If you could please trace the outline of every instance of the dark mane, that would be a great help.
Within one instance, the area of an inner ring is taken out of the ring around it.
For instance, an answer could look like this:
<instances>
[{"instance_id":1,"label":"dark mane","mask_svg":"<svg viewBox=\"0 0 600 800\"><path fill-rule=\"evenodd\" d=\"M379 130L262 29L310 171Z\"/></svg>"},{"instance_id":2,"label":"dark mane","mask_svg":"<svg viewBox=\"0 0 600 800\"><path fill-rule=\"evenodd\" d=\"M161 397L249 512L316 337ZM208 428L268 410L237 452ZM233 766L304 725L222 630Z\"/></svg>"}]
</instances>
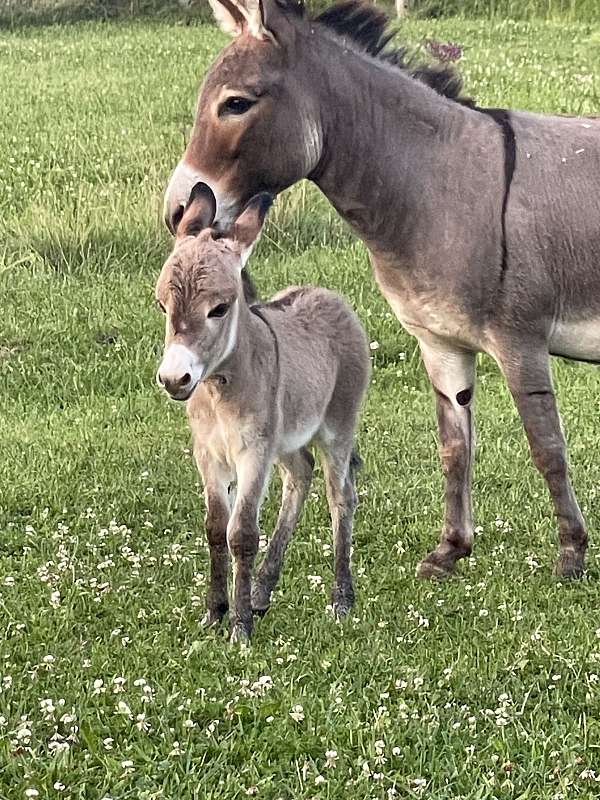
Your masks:
<instances>
[{"instance_id":1,"label":"dark mane","mask_svg":"<svg viewBox=\"0 0 600 800\"><path fill-rule=\"evenodd\" d=\"M439 94L464 105L474 106L474 100L461 95L463 87L462 78L452 66L446 64L435 66L415 63L415 57L409 53L408 48L391 44L396 32L390 29L390 20L384 12L375 6L359 0L347 0L333 6L317 16L313 21L326 27L340 37L349 39L360 49L372 57L389 64L406 72L414 78L428 85Z\"/></svg>"}]
</instances>

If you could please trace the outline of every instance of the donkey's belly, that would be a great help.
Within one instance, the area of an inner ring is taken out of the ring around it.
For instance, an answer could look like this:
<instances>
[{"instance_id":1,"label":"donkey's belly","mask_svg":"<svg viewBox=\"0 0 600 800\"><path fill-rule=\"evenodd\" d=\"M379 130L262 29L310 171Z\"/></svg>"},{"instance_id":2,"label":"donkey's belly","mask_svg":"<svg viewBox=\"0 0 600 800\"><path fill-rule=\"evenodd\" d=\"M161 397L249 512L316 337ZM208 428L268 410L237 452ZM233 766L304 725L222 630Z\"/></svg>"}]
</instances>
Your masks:
<instances>
[{"instance_id":1,"label":"donkey's belly","mask_svg":"<svg viewBox=\"0 0 600 800\"><path fill-rule=\"evenodd\" d=\"M551 354L584 361L600 362L600 317L595 319L576 321L560 321L556 323L552 332L549 343L549 349Z\"/></svg>"},{"instance_id":2,"label":"donkey's belly","mask_svg":"<svg viewBox=\"0 0 600 800\"><path fill-rule=\"evenodd\" d=\"M450 303L438 298L428 302L423 302L418 299L407 298L393 293L384 291L383 293L399 321L408 332L420 340L427 341L433 339L437 341L445 341L453 345L476 351L485 349L484 337L483 332L477 329L469 318Z\"/></svg>"}]
</instances>

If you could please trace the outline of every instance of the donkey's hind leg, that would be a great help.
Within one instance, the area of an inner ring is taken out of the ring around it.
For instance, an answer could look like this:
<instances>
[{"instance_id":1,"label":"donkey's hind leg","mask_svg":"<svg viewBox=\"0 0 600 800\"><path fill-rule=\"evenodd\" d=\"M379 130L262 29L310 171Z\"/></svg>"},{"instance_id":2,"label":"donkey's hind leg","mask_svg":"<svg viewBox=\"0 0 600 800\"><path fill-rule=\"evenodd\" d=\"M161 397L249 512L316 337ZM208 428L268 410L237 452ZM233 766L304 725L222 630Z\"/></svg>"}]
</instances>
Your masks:
<instances>
[{"instance_id":1,"label":"donkey's hind leg","mask_svg":"<svg viewBox=\"0 0 600 800\"><path fill-rule=\"evenodd\" d=\"M353 450L353 439L344 437L321 443L323 467L328 503L332 522L334 553L334 583L331 596L331 602L335 616L340 618L346 615L353 606L355 600L351 569L352 534L354 513L357 505L357 496L355 486L355 467L359 461Z\"/></svg>"},{"instance_id":2,"label":"donkey's hind leg","mask_svg":"<svg viewBox=\"0 0 600 800\"><path fill-rule=\"evenodd\" d=\"M254 581L252 591L252 608L254 613L265 614L270 605L272 592L276 585L282 568L286 549L291 539L311 484L314 462L312 454L304 447L298 451L285 456L279 460L283 483L281 507L275 529L260 567Z\"/></svg>"},{"instance_id":3,"label":"donkey's hind leg","mask_svg":"<svg viewBox=\"0 0 600 800\"><path fill-rule=\"evenodd\" d=\"M474 437L473 404L475 372L475 353L448 347L444 344L434 345L420 341L422 357L435 392L439 437L439 453L445 480L445 507L443 528L438 546L418 565L417 576L424 578L444 578L452 573L457 560L470 554L473 540L473 528L471 494L471 476L475 442Z\"/></svg>"},{"instance_id":4,"label":"donkey's hind leg","mask_svg":"<svg viewBox=\"0 0 600 800\"><path fill-rule=\"evenodd\" d=\"M553 388L548 354L546 349L533 348L530 341L520 341L517 346L513 343L508 351L496 355L524 425L535 465L546 480L554 505L559 527L560 555L555 567L556 575L566 577L577 577L582 574L587 546L587 535L584 521L569 479L567 450Z\"/></svg>"}]
</instances>

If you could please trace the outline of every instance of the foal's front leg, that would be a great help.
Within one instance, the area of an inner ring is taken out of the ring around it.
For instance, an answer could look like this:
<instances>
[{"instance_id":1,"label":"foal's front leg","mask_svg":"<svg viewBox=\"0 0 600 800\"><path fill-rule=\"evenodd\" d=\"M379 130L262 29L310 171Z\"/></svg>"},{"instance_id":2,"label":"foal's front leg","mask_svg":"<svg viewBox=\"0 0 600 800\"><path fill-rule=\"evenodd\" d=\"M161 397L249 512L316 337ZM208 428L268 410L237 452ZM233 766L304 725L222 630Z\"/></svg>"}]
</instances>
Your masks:
<instances>
[{"instance_id":1,"label":"foal's front leg","mask_svg":"<svg viewBox=\"0 0 600 800\"><path fill-rule=\"evenodd\" d=\"M201 623L205 627L218 626L228 609L227 575L229 563L227 545L227 527L230 515L230 508L228 492L229 480L217 463L203 450L197 449L195 453L197 465L203 481L206 511L205 524L210 554L210 572L206 603L207 609Z\"/></svg>"},{"instance_id":2,"label":"foal's front leg","mask_svg":"<svg viewBox=\"0 0 600 800\"><path fill-rule=\"evenodd\" d=\"M227 542L233 562L233 606L230 614L231 622L231 641L244 643L249 640L252 630L251 580L254 562L258 548L259 536L258 517L263 495L272 461L270 454L264 447L245 450L236 465L237 473L237 495L227 530Z\"/></svg>"},{"instance_id":3,"label":"foal's front leg","mask_svg":"<svg viewBox=\"0 0 600 800\"><path fill-rule=\"evenodd\" d=\"M546 349L536 348L528 341L511 344L497 359L503 371L524 425L535 465L546 480L554 505L559 527L560 555L555 567L556 575L566 577L579 577L583 572L588 539L584 521L569 479L567 450L553 388L548 354Z\"/></svg>"},{"instance_id":4,"label":"foal's front leg","mask_svg":"<svg viewBox=\"0 0 600 800\"><path fill-rule=\"evenodd\" d=\"M424 578L442 578L452 574L457 560L470 554L473 541L473 527L471 493L471 477L475 443L474 434L473 405L475 373L475 354L464 350L448 348L444 345L433 345L420 341L422 357L435 392L439 437L439 452L445 479L445 505L444 522L439 545L418 565L417 576Z\"/></svg>"}]
</instances>

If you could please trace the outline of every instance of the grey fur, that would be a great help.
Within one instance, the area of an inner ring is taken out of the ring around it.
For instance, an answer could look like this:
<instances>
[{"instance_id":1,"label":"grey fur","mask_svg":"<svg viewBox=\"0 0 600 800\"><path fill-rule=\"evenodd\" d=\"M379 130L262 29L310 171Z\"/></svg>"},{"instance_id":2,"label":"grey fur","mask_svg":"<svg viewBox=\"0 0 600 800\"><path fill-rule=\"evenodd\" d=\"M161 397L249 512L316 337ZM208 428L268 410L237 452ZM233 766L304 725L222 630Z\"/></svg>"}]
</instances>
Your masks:
<instances>
[{"instance_id":1,"label":"grey fur","mask_svg":"<svg viewBox=\"0 0 600 800\"><path fill-rule=\"evenodd\" d=\"M339 296L323 288L291 287L276 295L271 302L251 307L245 301L241 276L242 254L258 234L262 220L256 219L253 228L246 211L244 225L236 224L232 238L214 239L209 229L197 237L181 236L158 281L155 295L168 314L164 357L158 380L176 399L187 399L187 411L194 441L194 452L204 486L211 565L205 625L218 624L228 609L227 590L228 556L233 560L233 588L231 608L232 640L245 642L251 634L253 612L262 614L268 609L283 563L285 553L310 488L314 460L307 448L313 441L321 453L334 536L335 578L331 602L338 617L348 613L354 597L350 564L353 513L356 505L354 436L358 417L369 376L370 362L366 336L355 314ZM283 477L282 501L277 525L252 586L251 577L259 539L258 519L272 464L278 463ZM190 379L196 363L203 364L202 376L195 385ZM217 319L208 312L228 303L229 311ZM230 487L237 483L235 502L230 502ZM169 358L169 352L183 353L178 362Z\"/></svg>"},{"instance_id":2,"label":"grey fur","mask_svg":"<svg viewBox=\"0 0 600 800\"><path fill-rule=\"evenodd\" d=\"M421 577L449 575L458 559L471 552L473 534L470 479L474 442L472 418L476 353L489 353L502 369L526 429L534 461L546 479L559 522L560 557L555 571L565 576L582 574L587 539L584 523L569 481L565 446L551 380L549 354L600 362L600 120L533 114L521 111L487 112L436 93L413 74L366 52L363 33L343 38L329 28L279 6L274 0L263 0L264 23L274 41L257 41L244 29L207 74L200 94L195 128L184 156L169 185L165 205L168 220L186 197L195 175L212 182L219 197L218 224L224 224L248 195L265 184L277 192L305 176L312 179L367 246L378 285L404 327L417 338L437 399L441 457L446 478L444 523L439 546L418 566ZM223 85L248 97L261 90L250 112L236 121L216 119L210 110ZM234 129L238 144L235 161L227 160L227 138ZM372 28L382 38L376 19Z\"/></svg>"}]
</instances>

